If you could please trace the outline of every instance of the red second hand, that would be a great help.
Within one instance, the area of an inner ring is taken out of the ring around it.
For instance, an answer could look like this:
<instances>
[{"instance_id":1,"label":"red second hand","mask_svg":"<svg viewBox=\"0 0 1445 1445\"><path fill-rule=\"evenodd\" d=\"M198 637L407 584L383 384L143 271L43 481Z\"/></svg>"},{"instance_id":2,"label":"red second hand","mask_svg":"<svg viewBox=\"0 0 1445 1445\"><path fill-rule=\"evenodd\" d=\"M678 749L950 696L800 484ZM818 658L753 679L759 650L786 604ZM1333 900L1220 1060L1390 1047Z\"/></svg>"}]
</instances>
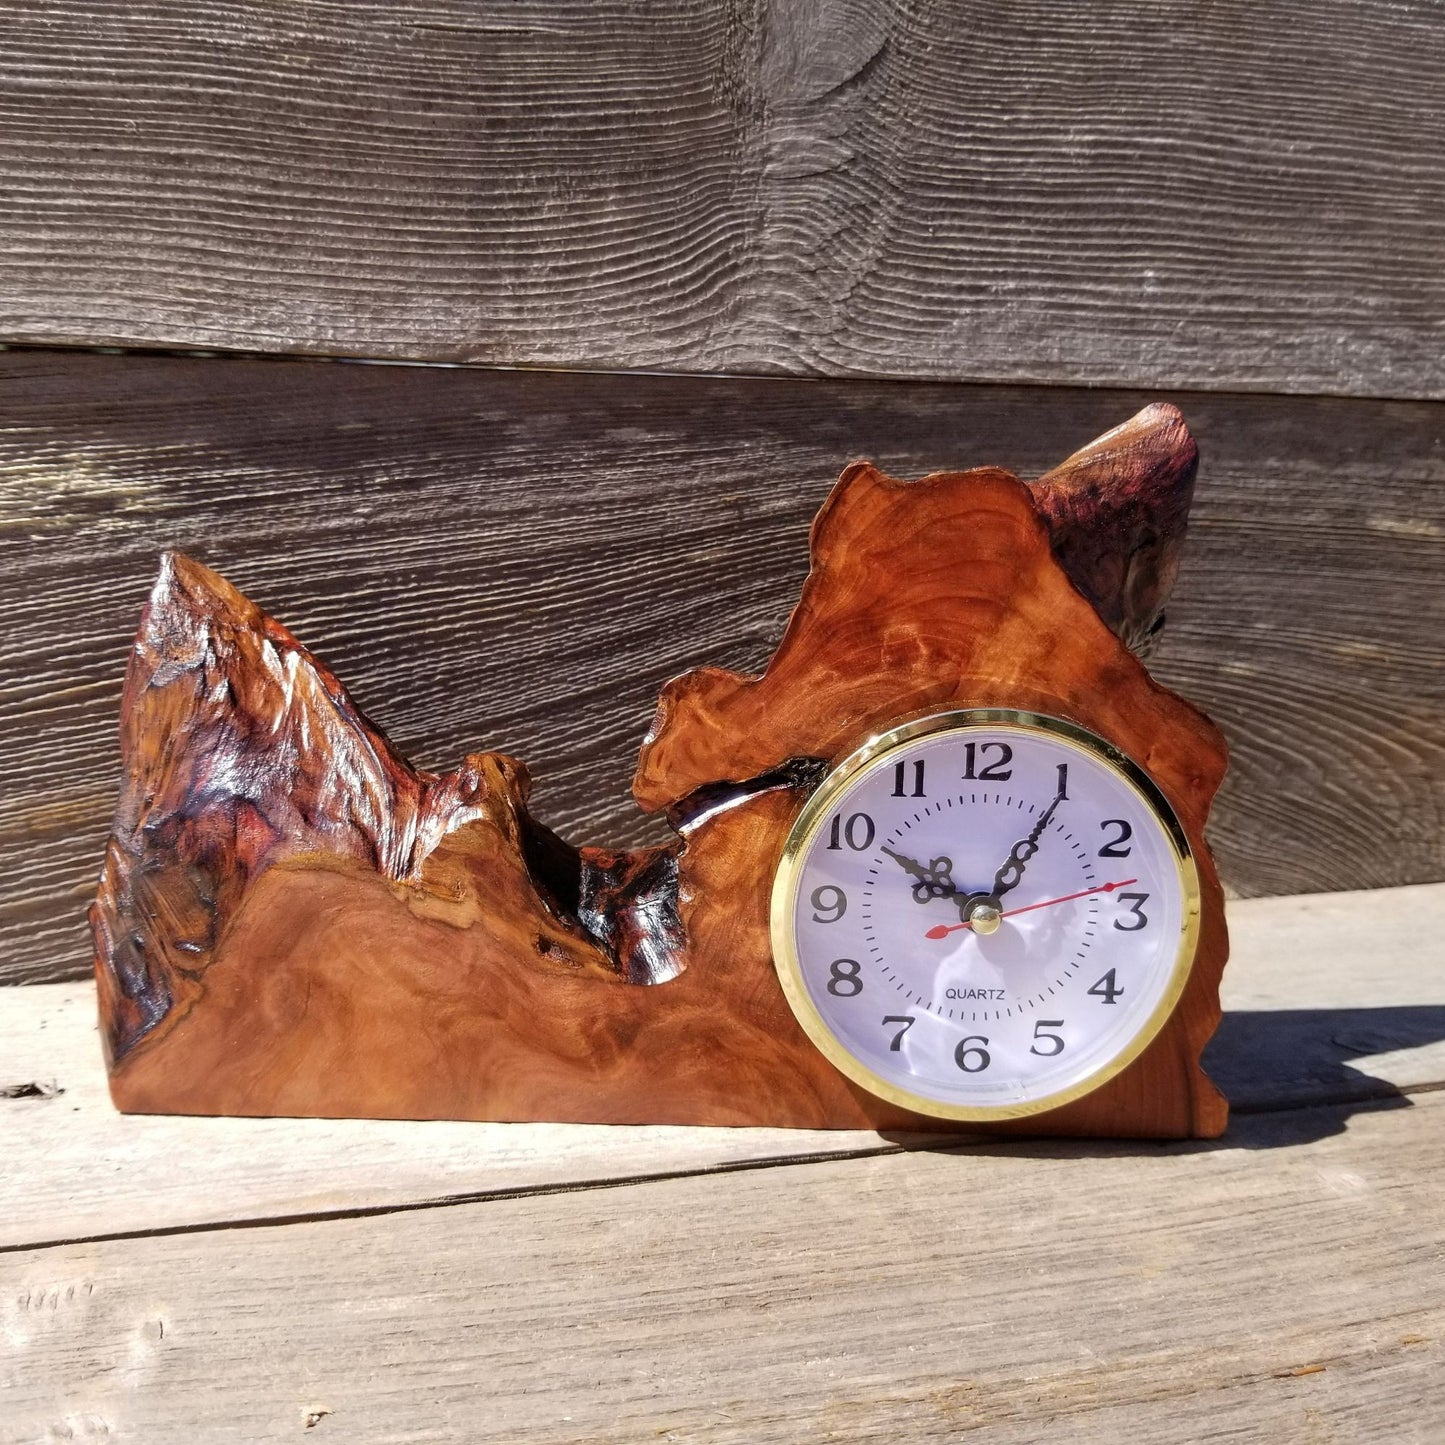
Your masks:
<instances>
[{"instance_id":1,"label":"red second hand","mask_svg":"<svg viewBox=\"0 0 1445 1445\"><path fill-rule=\"evenodd\" d=\"M1137 882L1137 877L1131 879L1108 883L1060 897L1002 912L999 917L1004 918L1088 896L1100 892L1110 892ZM972 923L968 921L955 925L937 925L926 932L925 937L935 940L945 938L949 933L963 929L971 929Z\"/></svg>"}]
</instances>

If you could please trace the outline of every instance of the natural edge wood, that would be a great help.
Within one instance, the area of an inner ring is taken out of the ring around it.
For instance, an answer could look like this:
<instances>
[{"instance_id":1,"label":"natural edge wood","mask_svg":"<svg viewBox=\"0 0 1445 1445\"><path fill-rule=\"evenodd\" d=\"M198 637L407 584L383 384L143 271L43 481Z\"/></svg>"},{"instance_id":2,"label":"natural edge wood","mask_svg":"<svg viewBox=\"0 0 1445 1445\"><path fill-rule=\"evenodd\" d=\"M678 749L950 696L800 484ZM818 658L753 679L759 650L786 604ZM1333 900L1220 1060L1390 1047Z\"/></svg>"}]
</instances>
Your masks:
<instances>
[{"instance_id":1,"label":"natural edge wood","mask_svg":"<svg viewBox=\"0 0 1445 1445\"><path fill-rule=\"evenodd\" d=\"M771 969L766 898L781 847L813 778L869 735L903 718L958 707L1008 705L1064 716L1108 737L1148 770L1176 808L1200 863L1205 918L1191 981L1171 1021L1136 1063L1084 1100L998 1131L1170 1136L1219 1133L1225 1105L1198 1065L1218 1018L1218 984L1226 952L1221 896L1202 830L1226 761L1221 735L1196 711L1155 684L1124 642L1149 638L1175 570L1195 465L1194 445L1174 408L1153 406L1028 488L995 468L898 483L865 463L848 467L813 525L811 574L774 659L758 679L703 668L668 686L640 758L634 793L645 810L667 810L680 835L674 843L629 854L569 846L529 817L526 768L497 754L477 754L446 776L415 771L353 705L335 676L223 579L183 557L168 557L142 623L122 704L126 779L92 922L114 1100L127 1111L928 1129L944 1125L885 1104L850 1085L805 1040Z\"/></svg>"}]
</instances>

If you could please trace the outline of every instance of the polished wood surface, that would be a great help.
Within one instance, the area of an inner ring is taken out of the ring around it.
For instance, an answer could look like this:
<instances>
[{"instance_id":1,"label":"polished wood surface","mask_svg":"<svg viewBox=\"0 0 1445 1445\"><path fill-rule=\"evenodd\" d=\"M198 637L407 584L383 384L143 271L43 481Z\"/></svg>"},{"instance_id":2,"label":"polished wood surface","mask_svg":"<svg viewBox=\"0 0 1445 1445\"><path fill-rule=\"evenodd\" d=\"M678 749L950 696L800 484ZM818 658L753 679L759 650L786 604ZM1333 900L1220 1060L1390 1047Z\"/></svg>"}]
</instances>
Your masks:
<instances>
[{"instance_id":1,"label":"polished wood surface","mask_svg":"<svg viewBox=\"0 0 1445 1445\"><path fill-rule=\"evenodd\" d=\"M1193 482L1195 446L1172 407L1150 407L1030 490L997 468L897 482L866 463L848 467L813 526L811 574L773 661L757 679L707 668L668 687L640 758L634 792L644 809L669 811L682 839L632 857L569 846L529 817L525 768L496 754L477 754L448 776L417 772L357 711L334 676L289 634L216 575L183 557L168 558L141 625L123 707L127 775L93 919L114 1099L129 1111L904 1128L943 1127L873 1099L844 1080L803 1037L775 981L768 935L768 895L784 839L817 770L900 718L959 706L1008 705L1066 716L1105 735L1144 765L1170 798L1200 859L1205 915L1194 973L1172 1021L1134 1065L1085 1099L1007 1130L1167 1136L1218 1133L1225 1107L1197 1063L1216 1022L1225 946L1221 894L1202 837L1210 800L1224 772L1224 741L1202 715L1159 687L1069 579L1117 578L1120 594L1100 598L1122 632L1147 636L1164 598ZM1128 565L1148 516L1173 535ZM1086 496L1098 526L1078 526Z\"/></svg>"}]
</instances>

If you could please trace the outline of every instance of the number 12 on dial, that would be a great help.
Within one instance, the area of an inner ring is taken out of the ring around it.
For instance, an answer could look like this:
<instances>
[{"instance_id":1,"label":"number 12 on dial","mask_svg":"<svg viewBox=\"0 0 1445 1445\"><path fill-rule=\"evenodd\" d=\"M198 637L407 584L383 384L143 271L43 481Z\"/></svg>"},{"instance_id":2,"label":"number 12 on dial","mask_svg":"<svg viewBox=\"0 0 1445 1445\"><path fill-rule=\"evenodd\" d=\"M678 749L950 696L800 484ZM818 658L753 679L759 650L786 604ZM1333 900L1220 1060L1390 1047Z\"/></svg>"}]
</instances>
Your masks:
<instances>
[{"instance_id":1,"label":"number 12 on dial","mask_svg":"<svg viewBox=\"0 0 1445 1445\"><path fill-rule=\"evenodd\" d=\"M1183 830L1164 796L1143 770L1104 740L1062 719L1001 709L982 709L920 718L876 738L835 768L814 793L791 833L773 888L772 937L779 980L804 1030L840 1071L875 1094L919 1113L963 1120L1003 1119L1044 1112L1097 1088L1139 1055L1166 1022L1182 991L1197 946L1200 908L1197 871Z\"/></svg>"}]
</instances>

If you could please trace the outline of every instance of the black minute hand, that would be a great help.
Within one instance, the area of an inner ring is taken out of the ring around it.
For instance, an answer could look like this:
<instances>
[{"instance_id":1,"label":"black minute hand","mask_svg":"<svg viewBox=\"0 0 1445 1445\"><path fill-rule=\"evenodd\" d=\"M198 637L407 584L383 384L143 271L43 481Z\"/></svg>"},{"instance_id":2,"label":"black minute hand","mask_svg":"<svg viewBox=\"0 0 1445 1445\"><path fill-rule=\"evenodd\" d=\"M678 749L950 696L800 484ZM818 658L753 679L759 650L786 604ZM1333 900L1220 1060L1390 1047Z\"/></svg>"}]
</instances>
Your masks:
<instances>
[{"instance_id":1,"label":"black minute hand","mask_svg":"<svg viewBox=\"0 0 1445 1445\"><path fill-rule=\"evenodd\" d=\"M1062 780L1059 790L1050 804L1039 818L1029 835L1015 844L1009 857L996 873L991 898L995 905L1002 896L1016 887L1022 878L1025 865L1037 850L1039 840L1057 808L1066 795Z\"/></svg>"}]
</instances>

